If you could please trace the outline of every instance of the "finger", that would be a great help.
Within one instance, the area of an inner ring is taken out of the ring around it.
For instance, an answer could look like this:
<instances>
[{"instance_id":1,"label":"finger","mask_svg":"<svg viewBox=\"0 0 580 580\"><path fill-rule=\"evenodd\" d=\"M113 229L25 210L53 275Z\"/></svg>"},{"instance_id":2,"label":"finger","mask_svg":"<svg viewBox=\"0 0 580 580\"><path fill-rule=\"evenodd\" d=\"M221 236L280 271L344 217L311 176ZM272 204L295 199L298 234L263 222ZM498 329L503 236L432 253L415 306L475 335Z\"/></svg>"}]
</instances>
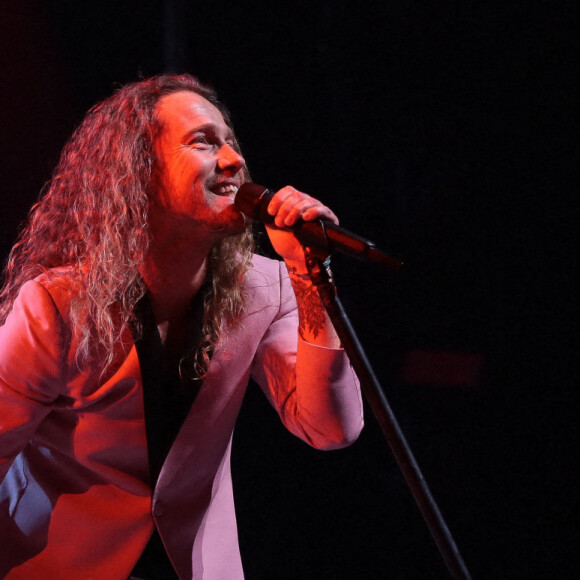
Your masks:
<instances>
[{"instance_id":1,"label":"finger","mask_svg":"<svg viewBox=\"0 0 580 580\"><path fill-rule=\"evenodd\" d=\"M301 219L307 221L311 221L321 219L329 221L336 225L339 225L339 220L332 210L326 206L322 204L318 204L309 208L301 215Z\"/></svg>"},{"instance_id":2,"label":"finger","mask_svg":"<svg viewBox=\"0 0 580 580\"><path fill-rule=\"evenodd\" d=\"M268 212L275 216L274 224L278 227L282 227L292 225L298 218L302 214L298 208L296 217L291 217L292 212L305 201L311 200L310 196L292 188L288 187L283 189L274 196L275 204L270 203L268 207ZM275 214L271 213L276 210Z\"/></svg>"},{"instance_id":3,"label":"finger","mask_svg":"<svg viewBox=\"0 0 580 580\"><path fill-rule=\"evenodd\" d=\"M301 219L309 219L304 217L309 211L314 217L310 219L316 219L316 215L321 215L325 213L318 209L323 207L320 202L308 196L307 196L292 205L282 206L281 210L286 210L284 216L283 221L284 225L289 227L292 226Z\"/></svg>"},{"instance_id":4,"label":"finger","mask_svg":"<svg viewBox=\"0 0 580 580\"><path fill-rule=\"evenodd\" d=\"M267 212L273 216L277 215L282 205L287 198L298 192L293 187L287 186L278 191L271 199L268 205Z\"/></svg>"},{"instance_id":5,"label":"finger","mask_svg":"<svg viewBox=\"0 0 580 580\"><path fill-rule=\"evenodd\" d=\"M292 226L299 220L303 218L304 214L315 207L321 204L316 200L307 196L295 203L290 207L287 208L288 210L284 218L284 226Z\"/></svg>"},{"instance_id":6,"label":"finger","mask_svg":"<svg viewBox=\"0 0 580 580\"><path fill-rule=\"evenodd\" d=\"M300 219L307 221L319 219L327 220L337 225L339 221L337 217L332 210L314 198L289 186L287 186L276 193L269 204L267 210L269 214L275 216L274 222L277 227L292 226Z\"/></svg>"}]
</instances>

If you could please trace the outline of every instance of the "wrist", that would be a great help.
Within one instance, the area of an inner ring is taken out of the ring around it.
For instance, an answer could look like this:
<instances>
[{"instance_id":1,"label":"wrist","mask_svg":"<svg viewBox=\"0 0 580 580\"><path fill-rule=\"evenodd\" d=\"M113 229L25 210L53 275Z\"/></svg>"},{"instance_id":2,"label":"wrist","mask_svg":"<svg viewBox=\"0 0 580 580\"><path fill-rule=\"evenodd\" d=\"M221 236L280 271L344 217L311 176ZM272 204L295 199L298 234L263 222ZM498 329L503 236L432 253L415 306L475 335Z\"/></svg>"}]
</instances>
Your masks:
<instances>
[{"instance_id":1,"label":"wrist","mask_svg":"<svg viewBox=\"0 0 580 580\"><path fill-rule=\"evenodd\" d=\"M285 261L290 277L312 280L311 272L308 268L306 261L297 262ZM318 260L311 264L312 268L312 273L316 278L320 273L319 266L322 266L326 271L330 279L332 278L332 273L330 269L331 257L329 254L321 264Z\"/></svg>"},{"instance_id":2,"label":"wrist","mask_svg":"<svg viewBox=\"0 0 580 580\"><path fill-rule=\"evenodd\" d=\"M310 280L310 275L306 266L305 262L299 263L294 263L286 262L286 266L289 274L291 277Z\"/></svg>"}]
</instances>

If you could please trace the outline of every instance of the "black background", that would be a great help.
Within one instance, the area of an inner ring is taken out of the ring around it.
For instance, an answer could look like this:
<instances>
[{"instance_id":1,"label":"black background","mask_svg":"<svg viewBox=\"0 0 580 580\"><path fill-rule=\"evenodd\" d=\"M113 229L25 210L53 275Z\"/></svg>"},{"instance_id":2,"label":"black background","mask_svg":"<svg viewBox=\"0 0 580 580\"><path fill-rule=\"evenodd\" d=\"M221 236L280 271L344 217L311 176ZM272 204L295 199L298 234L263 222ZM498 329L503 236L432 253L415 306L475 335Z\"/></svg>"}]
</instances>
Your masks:
<instances>
[{"instance_id":1,"label":"black background","mask_svg":"<svg viewBox=\"0 0 580 580\"><path fill-rule=\"evenodd\" d=\"M189 72L214 85L230 110L254 181L276 188L289 183L325 201L341 218L341 224L406 262L404 271L393 272L343 256L335 256L334 266L340 297L466 563L474 579L571 578L580 571L576 537L579 510L577 477L578 335L576 230L577 188L573 175L578 157L578 21L574 2L362 1L248 2L27 0L3 2L0 22L2 197L0 251L5 259L23 219L49 175L65 142L88 108L125 82L164 71ZM313 450L286 433L255 386L251 386L235 433L233 467L242 556L248 579L441 579L450 577L371 412L367 409L367 428L350 449L325 453ZM480 365L459 375L470 359Z\"/></svg>"}]
</instances>

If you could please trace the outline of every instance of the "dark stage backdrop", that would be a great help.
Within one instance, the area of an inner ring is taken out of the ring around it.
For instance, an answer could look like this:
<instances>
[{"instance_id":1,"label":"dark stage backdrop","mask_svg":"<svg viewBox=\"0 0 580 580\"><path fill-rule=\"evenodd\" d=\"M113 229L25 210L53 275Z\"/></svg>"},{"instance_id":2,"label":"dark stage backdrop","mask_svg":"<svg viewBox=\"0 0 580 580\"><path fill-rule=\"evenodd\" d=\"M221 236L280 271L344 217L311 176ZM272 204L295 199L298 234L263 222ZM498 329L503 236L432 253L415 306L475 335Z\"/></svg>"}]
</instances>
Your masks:
<instances>
[{"instance_id":1,"label":"dark stage backdrop","mask_svg":"<svg viewBox=\"0 0 580 580\"><path fill-rule=\"evenodd\" d=\"M580 570L574 533L578 525L578 481L575 477L578 405L578 324L575 241L577 193L569 173L578 160L578 21L573 2L421 2L401 0L378 2L305 1L264 3L161 0L28 0L3 2L0 21L2 198L0 252L5 259L23 219L51 172L63 144L88 108L125 82L164 71L189 72L214 85L229 106L254 180L272 187L291 184L322 199L340 215L343 226L374 241L378 247L405 260L404 271L392 272L339 255L333 265L342 301L474 579L569 578ZM235 435L233 464L242 556L249 579L443 579L449 576L372 414L367 410L367 426L359 441L347 450L325 453L314 451L285 432L255 385L251 385Z\"/></svg>"}]
</instances>

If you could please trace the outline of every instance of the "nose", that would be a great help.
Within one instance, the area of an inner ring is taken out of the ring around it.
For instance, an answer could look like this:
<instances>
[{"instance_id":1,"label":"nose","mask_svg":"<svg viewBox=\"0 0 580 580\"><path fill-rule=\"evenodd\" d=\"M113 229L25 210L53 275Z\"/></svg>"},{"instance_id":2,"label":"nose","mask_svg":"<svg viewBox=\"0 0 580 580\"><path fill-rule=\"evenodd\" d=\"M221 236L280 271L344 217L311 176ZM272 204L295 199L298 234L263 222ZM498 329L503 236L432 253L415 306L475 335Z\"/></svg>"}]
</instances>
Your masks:
<instances>
[{"instance_id":1,"label":"nose","mask_svg":"<svg viewBox=\"0 0 580 580\"><path fill-rule=\"evenodd\" d=\"M235 173L241 169L245 164L245 160L242 155L235 150L230 144L224 144L220 149L218 155L218 167L223 171L230 169Z\"/></svg>"}]
</instances>

